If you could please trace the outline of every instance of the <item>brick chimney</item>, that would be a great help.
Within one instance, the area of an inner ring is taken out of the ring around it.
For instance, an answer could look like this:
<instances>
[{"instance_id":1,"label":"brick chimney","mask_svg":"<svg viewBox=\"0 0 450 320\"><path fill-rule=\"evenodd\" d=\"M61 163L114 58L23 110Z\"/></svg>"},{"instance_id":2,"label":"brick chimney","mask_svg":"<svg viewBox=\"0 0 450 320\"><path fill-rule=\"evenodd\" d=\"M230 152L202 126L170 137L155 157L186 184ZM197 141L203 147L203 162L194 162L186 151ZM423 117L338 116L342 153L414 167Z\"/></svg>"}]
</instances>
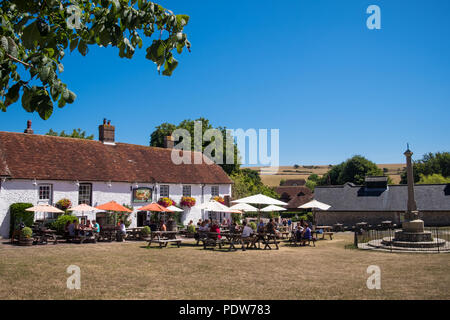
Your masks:
<instances>
[{"instance_id":1,"label":"brick chimney","mask_svg":"<svg viewBox=\"0 0 450 320\"><path fill-rule=\"evenodd\" d=\"M169 149L173 149L174 147L174 138L171 136L165 136L164 139L164 147Z\"/></svg>"},{"instance_id":2,"label":"brick chimney","mask_svg":"<svg viewBox=\"0 0 450 320\"><path fill-rule=\"evenodd\" d=\"M27 123L27 127L24 131L24 133L31 134L35 133L34 132L32 128L31 127L32 123L31 120L28 120Z\"/></svg>"},{"instance_id":3,"label":"brick chimney","mask_svg":"<svg viewBox=\"0 0 450 320\"><path fill-rule=\"evenodd\" d=\"M111 125L111 120L106 121L106 117L103 121L103 124L99 126L99 140L105 144L109 144L114 145L115 143L115 127Z\"/></svg>"}]
</instances>

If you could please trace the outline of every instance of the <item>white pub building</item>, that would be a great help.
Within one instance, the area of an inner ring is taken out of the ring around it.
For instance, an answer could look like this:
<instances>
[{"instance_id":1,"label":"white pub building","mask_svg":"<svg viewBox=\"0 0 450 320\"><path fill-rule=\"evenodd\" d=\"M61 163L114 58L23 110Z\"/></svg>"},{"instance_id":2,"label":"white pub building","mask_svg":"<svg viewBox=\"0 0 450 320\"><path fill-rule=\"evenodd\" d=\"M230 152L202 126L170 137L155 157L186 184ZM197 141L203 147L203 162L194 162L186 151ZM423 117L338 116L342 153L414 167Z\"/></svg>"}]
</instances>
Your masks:
<instances>
[{"instance_id":1,"label":"white pub building","mask_svg":"<svg viewBox=\"0 0 450 320\"><path fill-rule=\"evenodd\" d=\"M99 141L41 135L34 134L29 120L25 133L0 132L0 237L8 238L10 221L9 208L11 204L20 202L33 204L46 203L54 205L58 201L64 198L70 199L73 206L83 203L95 206L114 200L120 204L126 204L134 207L131 216L132 226L141 226L147 218L147 213L139 212L139 208L162 197L170 197L178 206L183 195L195 198L196 204L192 208L183 207L182 221L185 225L191 219L195 222L200 218L204 219L206 213L196 207L216 196L226 198L231 196L231 180L221 167L215 164L210 165L204 162L200 164L173 164L171 157L173 141L166 139L166 148L160 148L115 142L115 127L105 121L99 127Z\"/></svg>"}]
</instances>

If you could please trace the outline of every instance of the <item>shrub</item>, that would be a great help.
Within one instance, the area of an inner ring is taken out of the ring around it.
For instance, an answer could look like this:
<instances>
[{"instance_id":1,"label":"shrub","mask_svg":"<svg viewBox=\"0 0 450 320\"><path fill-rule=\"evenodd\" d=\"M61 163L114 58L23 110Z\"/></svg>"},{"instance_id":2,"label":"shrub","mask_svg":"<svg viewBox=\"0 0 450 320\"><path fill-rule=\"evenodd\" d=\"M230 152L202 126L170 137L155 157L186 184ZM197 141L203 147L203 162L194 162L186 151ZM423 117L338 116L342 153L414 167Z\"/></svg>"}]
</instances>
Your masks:
<instances>
[{"instance_id":1,"label":"shrub","mask_svg":"<svg viewBox=\"0 0 450 320\"><path fill-rule=\"evenodd\" d=\"M33 225L34 221L34 212L25 211L25 209L29 208L33 206L31 203L15 203L10 206L10 235L12 235L13 231L17 229L20 223L22 222L26 225L24 226L30 227Z\"/></svg>"},{"instance_id":2,"label":"shrub","mask_svg":"<svg viewBox=\"0 0 450 320\"><path fill-rule=\"evenodd\" d=\"M188 233L195 233L196 229L194 224L190 224L192 225L188 225L187 228Z\"/></svg>"},{"instance_id":3,"label":"shrub","mask_svg":"<svg viewBox=\"0 0 450 320\"><path fill-rule=\"evenodd\" d=\"M58 234L63 234L64 232L64 228L67 222L73 222L77 220L77 217L72 215L64 214L62 215L61 215L52 223L51 228L57 231Z\"/></svg>"},{"instance_id":4,"label":"shrub","mask_svg":"<svg viewBox=\"0 0 450 320\"><path fill-rule=\"evenodd\" d=\"M66 198L64 198L56 202L55 206L60 209L64 211L65 211L72 206L72 204L70 200Z\"/></svg>"},{"instance_id":5,"label":"shrub","mask_svg":"<svg viewBox=\"0 0 450 320\"><path fill-rule=\"evenodd\" d=\"M295 212L289 212L283 211L285 212L280 212L281 219L282 218L286 218L287 219L291 218L291 219L295 217L297 213Z\"/></svg>"},{"instance_id":6,"label":"shrub","mask_svg":"<svg viewBox=\"0 0 450 320\"><path fill-rule=\"evenodd\" d=\"M233 222L237 222L240 221L241 218L241 214L239 213L231 213L231 217Z\"/></svg>"},{"instance_id":7,"label":"shrub","mask_svg":"<svg viewBox=\"0 0 450 320\"><path fill-rule=\"evenodd\" d=\"M254 230L258 229L257 228L257 226L255 222L251 222L248 224L249 226L250 227Z\"/></svg>"},{"instance_id":8,"label":"shrub","mask_svg":"<svg viewBox=\"0 0 450 320\"><path fill-rule=\"evenodd\" d=\"M141 231L142 235L144 235L145 236L150 234L151 232L151 228L150 230L149 226L144 226L142 230Z\"/></svg>"},{"instance_id":9,"label":"shrub","mask_svg":"<svg viewBox=\"0 0 450 320\"><path fill-rule=\"evenodd\" d=\"M24 227L21 231L21 237L24 238L30 238L32 237L32 233L33 233L31 228L27 227Z\"/></svg>"},{"instance_id":10,"label":"shrub","mask_svg":"<svg viewBox=\"0 0 450 320\"><path fill-rule=\"evenodd\" d=\"M195 198L191 197L182 196L180 203L181 206L188 207L190 208L194 206L196 202Z\"/></svg>"}]
</instances>

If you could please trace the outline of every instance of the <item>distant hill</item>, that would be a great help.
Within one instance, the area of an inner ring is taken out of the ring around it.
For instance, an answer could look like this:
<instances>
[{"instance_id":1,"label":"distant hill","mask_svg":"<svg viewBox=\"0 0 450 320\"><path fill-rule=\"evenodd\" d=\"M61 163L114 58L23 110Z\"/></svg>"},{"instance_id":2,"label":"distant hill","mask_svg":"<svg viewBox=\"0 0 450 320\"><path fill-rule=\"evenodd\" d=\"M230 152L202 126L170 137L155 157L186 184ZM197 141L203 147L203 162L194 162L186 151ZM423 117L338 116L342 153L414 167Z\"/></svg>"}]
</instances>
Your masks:
<instances>
[{"instance_id":1,"label":"distant hill","mask_svg":"<svg viewBox=\"0 0 450 320\"><path fill-rule=\"evenodd\" d=\"M269 186L279 186L279 184L282 179L286 180L291 179L307 179L309 175L314 174L321 176L327 172L331 167L327 165L321 165L301 166L301 164L298 168L294 168L294 166L280 166L279 171L275 174L271 173L269 167L246 167L254 170L262 170L261 176L262 182ZM377 164L377 166L383 170L386 175L390 176L394 183L397 184L400 182L400 173L405 169L405 164Z\"/></svg>"}]
</instances>

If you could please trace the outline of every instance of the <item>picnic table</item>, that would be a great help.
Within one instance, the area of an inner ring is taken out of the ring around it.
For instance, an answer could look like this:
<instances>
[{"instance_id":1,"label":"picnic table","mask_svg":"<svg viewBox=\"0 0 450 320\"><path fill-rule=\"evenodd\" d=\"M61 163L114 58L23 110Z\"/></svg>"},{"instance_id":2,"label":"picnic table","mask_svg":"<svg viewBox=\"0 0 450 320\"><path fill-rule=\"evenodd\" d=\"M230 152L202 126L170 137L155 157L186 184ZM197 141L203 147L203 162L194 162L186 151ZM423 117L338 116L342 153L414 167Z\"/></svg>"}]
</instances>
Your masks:
<instances>
[{"instance_id":1,"label":"picnic table","mask_svg":"<svg viewBox=\"0 0 450 320\"><path fill-rule=\"evenodd\" d=\"M126 230L127 234L127 239L134 240L140 240L143 238L141 232L144 227L135 227L131 228L127 228Z\"/></svg>"},{"instance_id":2,"label":"picnic table","mask_svg":"<svg viewBox=\"0 0 450 320\"><path fill-rule=\"evenodd\" d=\"M220 235L224 238L223 241L224 244L228 244L229 246L228 250L230 251L233 250L237 250L237 248L235 246L235 244L240 244L242 243L241 239L242 235L240 232L235 232L233 233L229 232L220 233L222 234Z\"/></svg>"},{"instance_id":3,"label":"picnic table","mask_svg":"<svg viewBox=\"0 0 450 320\"><path fill-rule=\"evenodd\" d=\"M78 242L81 244L85 242L87 240L92 240L95 244L97 241L98 236L99 238L99 234L93 231L93 228L85 228L83 229L74 231L77 233L73 236L72 236L68 234L64 235L67 242Z\"/></svg>"},{"instance_id":4,"label":"picnic table","mask_svg":"<svg viewBox=\"0 0 450 320\"><path fill-rule=\"evenodd\" d=\"M168 243L173 243L177 244L178 248L183 240L176 237L177 233L177 231L152 231L150 235L150 239L148 243L147 247L150 247L152 243L158 243L160 248L167 247Z\"/></svg>"},{"instance_id":5,"label":"picnic table","mask_svg":"<svg viewBox=\"0 0 450 320\"><path fill-rule=\"evenodd\" d=\"M256 244L258 244L258 249L260 249L260 243L264 244L264 250L268 249L270 250L273 248L269 245L273 244L275 245L277 250L279 249L277 237L275 233L269 233L263 232L265 233L256 233L254 237L253 236L253 241L251 242L250 247L253 248L257 249Z\"/></svg>"},{"instance_id":6,"label":"picnic table","mask_svg":"<svg viewBox=\"0 0 450 320\"><path fill-rule=\"evenodd\" d=\"M332 240L332 235L333 237L334 232L332 232L333 228L332 226L316 226L314 231L312 231L312 235L313 234L319 235L317 234L322 234L322 238L320 239L324 240L325 239L325 235L327 235L331 238L329 239ZM322 232L318 231L321 230L322 230Z\"/></svg>"},{"instance_id":7,"label":"picnic table","mask_svg":"<svg viewBox=\"0 0 450 320\"><path fill-rule=\"evenodd\" d=\"M212 247L219 246L219 249L221 249L224 242L222 235L222 234L214 232L201 231L200 230L198 239L197 241L197 245L200 241L203 243L204 249L207 249L207 247Z\"/></svg>"},{"instance_id":8,"label":"picnic table","mask_svg":"<svg viewBox=\"0 0 450 320\"><path fill-rule=\"evenodd\" d=\"M118 228L116 226L112 225L104 225L100 227L100 231L98 235L100 241L101 240L110 242L115 239L116 239L117 235Z\"/></svg>"},{"instance_id":9,"label":"picnic table","mask_svg":"<svg viewBox=\"0 0 450 320\"><path fill-rule=\"evenodd\" d=\"M33 235L34 243L39 244L47 244L49 240L53 241L53 244L57 244L56 230L47 229L43 229L37 228L33 230Z\"/></svg>"}]
</instances>

